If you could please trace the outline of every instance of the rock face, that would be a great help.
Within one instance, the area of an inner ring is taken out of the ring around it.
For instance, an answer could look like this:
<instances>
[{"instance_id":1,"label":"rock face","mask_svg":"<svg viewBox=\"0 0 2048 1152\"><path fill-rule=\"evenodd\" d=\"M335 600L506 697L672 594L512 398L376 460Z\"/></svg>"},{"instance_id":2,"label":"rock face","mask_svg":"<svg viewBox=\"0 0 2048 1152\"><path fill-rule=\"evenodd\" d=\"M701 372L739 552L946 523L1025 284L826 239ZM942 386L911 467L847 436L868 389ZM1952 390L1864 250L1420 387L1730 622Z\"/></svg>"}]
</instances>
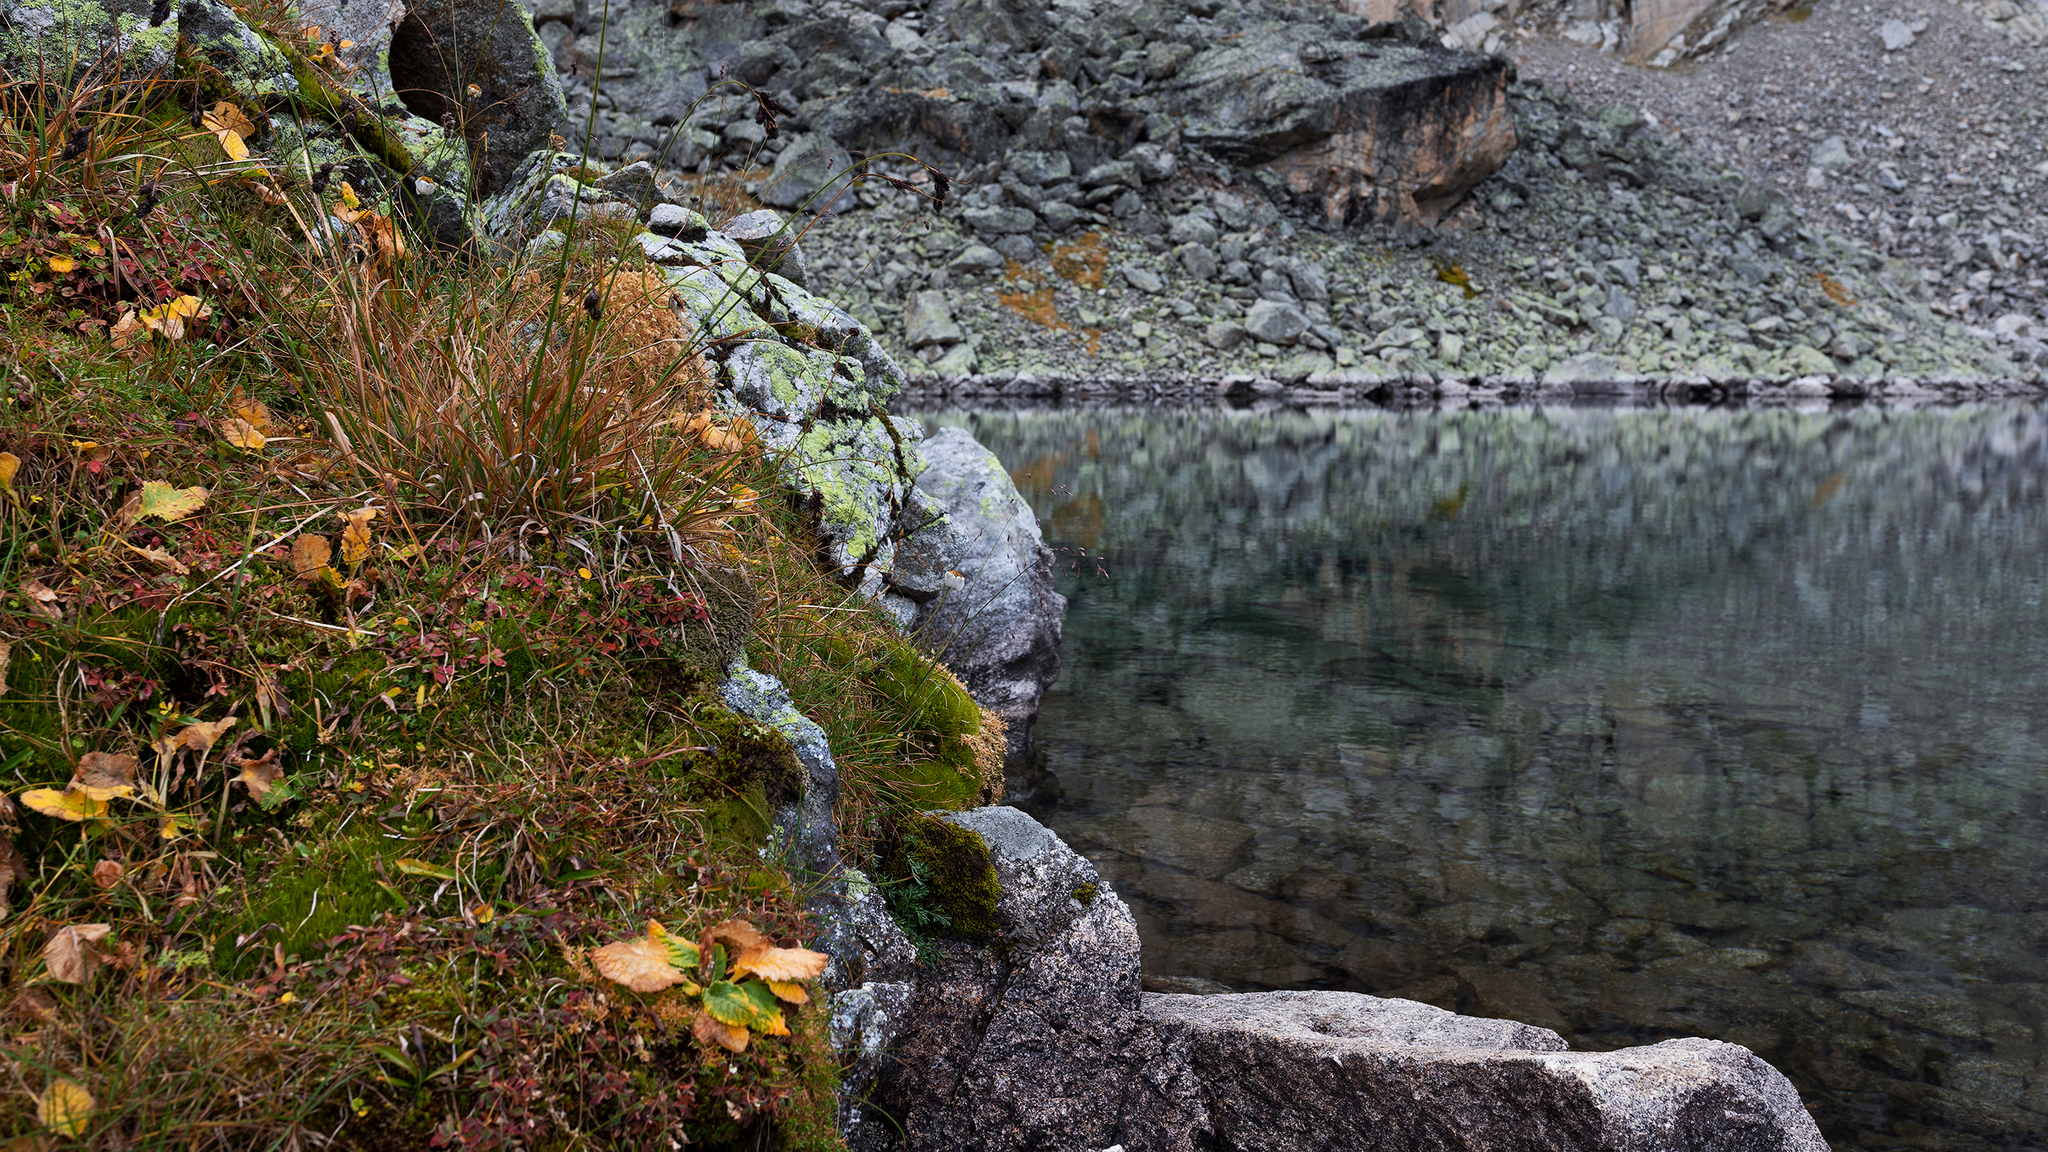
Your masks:
<instances>
[{"instance_id":1,"label":"rock face","mask_svg":"<svg viewBox=\"0 0 2048 1152\"><path fill-rule=\"evenodd\" d=\"M937 968L923 972L906 1024L871 1098L896 1124L867 1124L849 1141L856 1150L899 1148L914 1150L1100 1148L1117 1142L1126 1083L1115 1071L1128 1065L1132 1046L1143 1042L1138 970L1139 938L1131 915L1089 863L1016 808L995 807L934 815L982 836L1002 890L995 912L1002 927L1000 943L940 942Z\"/></svg>"},{"instance_id":2,"label":"rock face","mask_svg":"<svg viewBox=\"0 0 2048 1152\"><path fill-rule=\"evenodd\" d=\"M1785 1078L1740 1046L1692 1038L1610 1053L1569 1053L1556 1033L1524 1024L1459 1016L1427 1005L1340 992L1275 992L1214 996L1146 995L1144 1016L1167 1050L1184 1056L1201 1082L1210 1138L1216 1147L1264 1152L1454 1148L1590 1152L1825 1152L1826 1145ZM1131 1152L1184 1145L1131 1132L1126 1143ZM1125 1123L1144 1128L1144 1117L1132 1116Z\"/></svg>"},{"instance_id":3,"label":"rock face","mask_svg":"<svg viewBox=\"0 0 2048 1152\"><path fill-rule=\"evenodd\" d=\"M453 115L475 155L505 173L517 167L528 155L547 146L549 135L566 133L568 113L549 58L524 7L514 0L426 0L406 6L406 14L390 33L386 64L392 90L413 114L436 124ZM466 91L473 85L482 91L474 97Z\"/></svg>"},{"instance_id":4,"label":"rock face","mask_svg":"<svg viewBox=\"0 0 2048 1152\"><path fill-rule=\"evenodd\" d=\"M776 729L786 738L805 769L805 785L801 797L773 815L800 866L814 876L829 877L840 871L834 810L839 794L839 774L824 730L797 710L785 686L776 678L738 664L719 689L724 700L736 712Z\"/></svg>"},{"instance_id":5,"label":"rock face","mask_svg":"<svg viewBox=\"0 0 2048 1152\"><path fill-rule=\"evenodd\" d=\"M857 1151L1099 1149L1120 1143L1129 1152L1192 1152L1201 1148L1270 1152L1408 1152L1414 1148L1538 1152L1826 1152L1826 1145L1785 1077L1739 1046L1694 1038L1608 1053L1570 1052L1556 1032L1515 1021L1466 1017L1420 1003L1337 992L1284 992L1203 996L1145 994L1139 989L1139 940L1129 911L1084 859L1024 813L1004 807L935 815L981 836L1001 890L996 940L941 940L937 966L914 971L915 990L841 994L850 1034L858 1021L879 1020L894 1041L866 1100L894 1123L863 1114L848 1131Z\"/></svg>"},{"instance_id":6,"label":"rock face","mask_svg":"<svg viewBox=\"0 0 2048 1152\"><path fill-rule=\"evenodd\" d=\"M1208 49L1178 70L1162 102L1169 115L1181 117L1183 141L1244 164L1269 164L1296 194L1317 198L1331 222L1368 220L1433 223L1468 190L1503 165L1516 144L1508 109L1505 60L1404 42L1387 35L1347 40L1313 24L1275 24L1252 30L1233 43Z\"/></svg>"},{"instance_id":7,"label":"rock face","mask_svg":"<svg viewBox=\"0 0 2048 1152\"><path fill-rule=\"evenodd\" d=\"M911 533L897 551L893 581L900 593L918 598L909 626L921 644L952 668L978 702L1004 716L1012 759L1028 746L1041 695L1059 675L1058 645L1066 599L1054 590L1049 552L1036 519L999 460L963 429L947 427L917 448L924 467L916 482L917 492L929 500L933 520Z\"/></svg>"}]
</instances>

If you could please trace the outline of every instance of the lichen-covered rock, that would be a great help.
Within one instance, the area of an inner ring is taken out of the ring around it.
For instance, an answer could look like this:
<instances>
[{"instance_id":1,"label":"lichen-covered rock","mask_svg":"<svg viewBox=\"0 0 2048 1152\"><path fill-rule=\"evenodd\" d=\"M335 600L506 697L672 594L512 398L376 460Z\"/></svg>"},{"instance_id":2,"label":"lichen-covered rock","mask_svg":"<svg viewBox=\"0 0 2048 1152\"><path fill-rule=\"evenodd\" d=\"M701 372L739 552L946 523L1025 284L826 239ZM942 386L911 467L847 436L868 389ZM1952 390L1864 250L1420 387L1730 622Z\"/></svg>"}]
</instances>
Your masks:
<instances>
[{"instance_id":1,"label":"lichen-covered rock","mask_svg":"<svg viewBox=\"0 0 2048 1152\"><path fill-rule=\"evenodd\" d=\"M736 664L720 687L720 695L735 712L772 727L787 739L806 772L802 793L774 812L779 837L789 844L795 863L816 877L830 877L839 870L834 811L839 793L839 777L828 739L820 727L797 710L785 686L777 678L756 671L742 664Z\"/></svg>"},{"instance_id":2,"label":"lichen-covered rock","mask_svg":"<svg viewBox=\"0 0 2048 1152\"><path fill-rule=\"evenodd\" d=\"M1253 1152L1403 1152L1417 1148L1511 1149L1522 1152L1824 1152L1827 1147L1788 1080L1743 1047L1691 1038L1606 1053L1571 1052L1552 1031L1510 1021L1470 1018L1418 1003L1339 992L1277 992L1212 996L1145 995L1144 1017L1165 1050L1187 1060L1202 1087L1209 1145ZM1178 1111L1154 1120L1138 1110L1127 1116L1123 1139L1130 1152L1185 1148L1185 1135L1169 1130L1186 1116Z\"/></svg>"},{"instance_id":3,"label":"lichen-covered rock","mask_svg":"<svg viewBox=\"0 0 2048 1152\"><path fill-rule=\"evenodd\" d=\"M1126 1084L1118 1071L1129 1061L1128 1047L1142 1042L1137 930L1129 912L1087 861L1018 809L994 807L933 816L977 835L985 843L1001 890L995 909L1000 938L987 942L946 939L935 944L939 963L922 975L908 1021L869 1099L895 1123L866 1125L848 1142L857 1149L1094 1149L1116 1143Z\"/></svg>"},{"instance_id":4,"label":"lichen-covered rock","mask_svg":"<svg viewBox=\"0 0 2048 1152\"><path fill-rule=\"evenodd\" d=\"M173 70L180 33L180 15L174 12L163 23L151 24L153 0L0 0L0 67L14 84L45 82L64 95L118 79L134 85L166 76Z\"/></svg>"},{"instance_id":5,"label":"lichen-covered rock","mask_svg":"<svg viewBox=\"0 0 2048 1152\"><path fill-rule=\"evenodd\" d=\"M435 123L452 116L467 139L479 164L488 163L501 174L517 168L531 153L547 148L550 136L567 132L568 112L550 55L536 34L530 15L518 0L415 0L390 34L386 65L393 93L413 112Z\"/></svg>"},{"instance_id":6,"label":"lichen-covered rock","mask_svg":"<svg viewBox=\"0 0 2048 1152\"><path fill-rule=\"evenodd\" d=\"M253 99L267 100L296 96L300 89L292 65L283 52L248 26L232 8L218 0L184 0L177 10L178 31L183 51L217 69L238 91Z\"/></svg>"},{"instance_id":7,"label":"lichen-covered rock","mask_svg":"<svg viewBox=\"0 0 2048 1152\"><path fill-rule=\"evenodd\" d=\"M975 698L1004 718L1011 753L1021 753L1029 745L1040 698L1059 673L1058 645L1066 600L1054 589L1049 552L1036 519L999 460L962 428L948 428L923 441L915 450L923 463L916 490L930 500L919 526L895 550L892 580L898 594L916 602L908 624L921 643L957 674Z\"/></svg>"}]
</instances>

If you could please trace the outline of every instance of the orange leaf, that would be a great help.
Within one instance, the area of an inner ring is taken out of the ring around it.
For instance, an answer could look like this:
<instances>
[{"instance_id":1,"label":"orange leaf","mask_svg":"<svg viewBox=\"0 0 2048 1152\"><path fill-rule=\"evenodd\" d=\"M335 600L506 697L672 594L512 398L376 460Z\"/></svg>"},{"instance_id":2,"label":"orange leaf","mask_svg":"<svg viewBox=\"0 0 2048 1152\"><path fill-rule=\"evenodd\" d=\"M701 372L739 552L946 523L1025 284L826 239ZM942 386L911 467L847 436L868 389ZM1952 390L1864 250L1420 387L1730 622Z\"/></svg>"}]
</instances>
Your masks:
<instances>
[{"instance_id":1,"label":"orange leaf","mask_svg":"<svg viewBox=\"0 0 2048 1152\"><path fill-rule=\"evenodd\" d=\"M285 773L278 763L280 748L275 746L259 758L238 757L233 762L240 772L236 780L246 786L253 798L261 801L273 786L283 780Z\"/></svg>"},{"instance_id":2,"label":"orange leaf","mask_svg":"<svg viewBox=\"0 0 2048 1152\"><path fill-rule=\"evenodd\" d=\"M753 949L771 945L770 941L744 919L729 919L710 926L706 933L713 939L725 941L736 951L743 952Z\"/></svg>"},{"instance_id":3,"label":"orange leaf","mask_svg":"<svg viewBox=\"0 0 2048 1152\"><path fill-rule=\"evenodd\" d=\"M331 546L325 537L314 534L302 534L294 540L290 560L295 574L302 578L314 578L329 563L332 553Z\"/></svg>"},{"instance_id":4,"label":"orange leaf","mask_svg":"<svg viewBox=\"0 0 2048 1152\"><path fill-rule=\"evenodd\" d=\"M734 964L734 976L752 971L770 983L814 979L822 975L830 958L823 953L801 948L788 949L771 946L760 946L743 951Z\"/></svg>"},{"instance_id":5,"label":"orange leaf","mask_svg":"<svg viewBox=\"0 0 2048 1152\"><path fill-rule=\"evenodd\" d=\"M353 565L361 563L367 556L370 549L371 539L369 523L379 512L374 508L363 508L356 511L338 514L344 523L342 550L343 559L346 564Z\"/></svg>"},{"instance_id":6,"label":"orange leaf","mask_svg":"<svg viewBox=\"0 0 2048 1152\"><path fill-rule=\"evenodd\" d=\"M591 956L592 964L601 975L636 992L645 993L661 991L684 981L685 975L669 964L667 943L649 936L640 936L628 940L615 942L593 950Z\"/></svg>"},{"instance_id":7,"label":"orange leaf","mask_svg":"<svg viewBox=\"0 0 2048 1152\"><path fill-rule=\"evenodd\" d=\"M790 1004L799 1005L809 1003L809 996L805 989L799 984L793 982L771 981L766 982L772 993L779 999Z\"/></svg>"}]
</instances>

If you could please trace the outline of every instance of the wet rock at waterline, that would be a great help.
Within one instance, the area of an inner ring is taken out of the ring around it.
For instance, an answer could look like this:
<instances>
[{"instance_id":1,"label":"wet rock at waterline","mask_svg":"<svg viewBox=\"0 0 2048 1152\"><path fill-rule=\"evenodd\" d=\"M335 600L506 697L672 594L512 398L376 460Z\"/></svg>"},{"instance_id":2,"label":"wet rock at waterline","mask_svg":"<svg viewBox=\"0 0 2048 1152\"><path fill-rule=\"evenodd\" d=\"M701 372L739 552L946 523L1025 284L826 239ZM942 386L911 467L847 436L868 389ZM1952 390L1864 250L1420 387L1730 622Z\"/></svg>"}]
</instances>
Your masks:
<instances>
[{"instance_id":1,"label":"wet rock at waterline","mask_svg":"<svg viewBox=\"0 0 2048 1152\"><path fill-rule=\"evenodd\" d=\"M992 938L942 940L938 965L920 971L906 1006L881 1009L875 991L842 997L849 1019L885 1016L894 1028L894 1060L886 1061L865 1104L896 1122L864 1116L848 1134L855 1150L1016 1150L1122 1146L1129 1152L1191 1152L1198 1148L1396 1152L1435 1147L1553 1152L1826 1152L1792 1085L1744 1048L1709 1040L1681 1040L1605 1053L1571 1052L1553 1031L1513 1021L1466 1017L1418 1003L1339 992L1160 995L1139 990L1137 932L1129 911L1083 858L1021 811L987 808L936 816L977 834L1000 889Z\"/></svg>"},{"instance_id":2,"label":"wet rock at waterline","mask_svg":"<svg viewBox=\"0 0 2048 1152\"><path fill-rule=\"evenodd\" d=\"M916 608L906 621L908 630L957 674L977 701L1004 717L1012 762L1029 745L1040 698L1059 674L1058 644L1066 601L1053 587L1051 552L1045 547L1037 520L999 460L963 429L949 428L922 442L917 451L924 465L915 492L929 501L924 526L911 528L897 550L892 582L897 593L913 600ZM1010 798L1025 801L1027 788Z\"/></svg>"}]
</instances>

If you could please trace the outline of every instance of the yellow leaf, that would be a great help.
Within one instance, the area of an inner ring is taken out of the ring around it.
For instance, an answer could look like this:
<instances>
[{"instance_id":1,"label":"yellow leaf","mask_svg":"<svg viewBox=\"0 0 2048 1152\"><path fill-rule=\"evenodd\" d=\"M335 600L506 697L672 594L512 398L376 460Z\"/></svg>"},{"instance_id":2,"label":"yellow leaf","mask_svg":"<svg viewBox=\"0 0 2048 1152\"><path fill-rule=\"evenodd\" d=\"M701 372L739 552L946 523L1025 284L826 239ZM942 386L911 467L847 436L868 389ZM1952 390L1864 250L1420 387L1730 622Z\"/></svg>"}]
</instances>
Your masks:
<instances>
[{"instance_id":1,"label":"yellow leaf","mask_svg":"<svg viewBox=\"0 0 2048 1152\"><path fill-rule=\"evenodd\" d=\"M266 437L275 435L276 430L272 414L261 401L247 396L238 386L228 400L230 414L246 423Z\"/></svg>"},{"instance_id":2,"label":"yellow leaf","mask_svg":"<svg viewBox=\"0 0 2048 1152\"><path fill-rule=\"evenodd\" d=\"M84 1135L96 1103L90 1092L76 1082L66 1078L54 1079L37 1099L37 1119L44 1126L66 1137L76 1138Z\"/></svg>"},{"instance_id":3,"label":"yellow leaf","mask_svg":"<svg viewBox=\"0 0 2048 1152\"><path fill-rule=\"evenodd\" d=\"M129 797L135 794L134 782L139 766L138 758L124 753L89 752L82 756L75 770L72 787L81 791L93 801L103 801L117 797Z\"/></svg>"},{"instance_id":4,"label":"yellow leaf","mask_svg":"<svg viewBox=\"0 0 2048 1152\"><path fill-rule=\"evenodd\" d=\"M601 975L636 992L645 993L661 991L684 981L685 975L670 965L668 944L649 935L644 935L627 940L615 942L593 950L590 955L592 964Z\"/></svg>"},{"instance_id":5,"label":"yellow leaf","mask_svg":"<svg viewBox=\"0 0 2048 1152\"><path fill-rule=\"evenodd\" d=\"M770 941L744 919L728 919L712 926L707 933L712 939L726 942L736 951L744 951L770 945Z\"/></svg>"},{"instance_id":6,"label":"yellow leaf","mask_svg":"<svg viewBox=\"0 0 2048 1152\"><path fill-rule=\"evenodd\" d=\"M801 1005L809 1002L808 992L798 983L769 980L766 984L777 998L790 1004Z\"/></svg>"},{"instance_id":7,"label":"yellow leaf","mask_svg":"<svg viewBox=\"0 0 2048 1152\"><path fill-rule=\"evenodd\" d=\"M208 492L204 487L177 489L167 484L154 481L145 481L141 487L139 515L143 518L154 517L166 523L177 521L199 510L207 502Z\"/></svg>"},{"instance_id":8,"label":"yellow leaf","mask_svg":"<svg viewBox=\"0 0 2048 1152\"><path fill-rule=\"evenodd\" d=\"M266 435L248 422L238 417L230 416L220 421L218 429L222 437L236 447L251 450L263 449L267 441Z\"/></svg>"},{"instance_id":9,"label":"yellow leaf","mask_svg":"<svg viewBox=\"0 0 2048 1152\"><path fill-rule=\"evenodd\" d=\"M21 461L17 456L10 452L0 452L0 487L11 491L13 480L18 471Z\"/></svg>"},{"instance_id":10,"label":"yellow leaf","mask_svg":"<svg viewBox=\"0 0 2048 1152\"><path fill-rule=\"evenodd\" d=\"M297 1002L298 999L294 993L287 991L279 996L277 1003L281 1005L286 1005Z\"/></svg>"},{"instance_id":11,"label":"yellow leaf","mask_svg":"<svg viewBox=\"0 0 2048 1152\"><path fill-rule=\"evenodd\" d=\"M104 815L108 805L103 801L93 799L82 790L67 788L62 791L44 788L28 791L20 795L21 803L32 810L53 817L74 822Z\"/></svg>"},{"instance_id":12,"label":"yellow leaf","mask_svg":"<svg viewBox=\"0 0 2048 1152\"><path fill-rule=\"evenodd\" d=\"M257 131L255 126L237 105L226 101L219 101L203 117L203 127L212 132L232 131L243 137L253 137Z\"/></svg>"},{"instance_id":13,"label":"yellow leaf","mask_svg":"<svg viewBox=\"0 0 2048 1152\"><path fill-rule=\"evenodd\" d=\"M376 517L378 510L374 508L363 508L356 511L338 514L344 523L342 551L344 563L353 565L361 563L369 553L371 541L369 522Z\"/></svg>"},{"instance_id":14,"label":"yellow leaf","mask_svg":"<svg viewBox=\"0 0 2048 1152\"><path fill-rule=\"evenodd\" d=\"M53 272L64 273L69 273L75 270L77 266L77 261L70 257L51 257L48 262L49 267Z\"/></svg>"},{"instance_id":15,"label":"yellow leaf","mask_svg":"<svg viewBox=\"0 0 2048 1152\"><path fill-rule=\"evenodd\" d=\"M480 903L470 909L471 916L478 924L489 924L495 919L494 909L490 905Z\"/></svg>"},{"instance_id":16,"label":"yellow leaf","mask_svg":"<svg viewBox=\"0 0 2048 1152\"><path fill-rule=\"evenodd\" d=\"M250 154L245 142L240 134L231 130L217 133L217 137L225 154L231 159L237 161L246 160Z\"/></svg>"},{"instance_id":17,"label":"yellow leaf","mask_svg":"<svg viewBox=\"0 0 2048 1152\"><path fill-rule=\"evenodd\" d=\"M52 978L67 983L80 984L89 979L98 959L92 945L105 938L111 931L111 926L104 923L67 926L59 929L47 939L43 952L46 967Z\"/></svg>"},{"instance_id":18,"label":"yellow leaf","mask_svg":"<svg viewBox=\"0 0 2048 1152\"><path fill-rule=\"evenodd\" d=\"M313 578L330 562L332 550L331 546L325 537L314 534L303 534L295 539L292 549L291 558L294 573L301 578Z\"/></svg>"},{"instance_id":19,"label":"yellow leaf","mask_svg":"<svg viewBox=\"0 0 2048 1152\"><path fill-rule=\"evenodd\" d=\"M346 181L342 181L339 188L339 193L346 207L352 210L361 208L361 201L350 183Z\"/></svg>"},{"instance_id":20,"label":"yellow leaf","mask_svg":"<svg viewBox=\"0 0 2048 1152\"><path fill-rule=\"evenodd\" d=\"M761 946L742 951L732 967L735 977L750 971L771 982L784 982L818 978L823 973L829 958L823 953L800 948L787 949L771 946Z\"/></svg>"},{"instance_id":21,"label":"yellow leaf","mask_svg":"<svg viewBox=\"0 0 2048 1152\"><path fill-rule=\"evenodd\" d=\"M166 841L174 841L181 835L178 818L171 816L165 816L160 819L159 834L160 838Z\"/></svg>"}]
</instances>

